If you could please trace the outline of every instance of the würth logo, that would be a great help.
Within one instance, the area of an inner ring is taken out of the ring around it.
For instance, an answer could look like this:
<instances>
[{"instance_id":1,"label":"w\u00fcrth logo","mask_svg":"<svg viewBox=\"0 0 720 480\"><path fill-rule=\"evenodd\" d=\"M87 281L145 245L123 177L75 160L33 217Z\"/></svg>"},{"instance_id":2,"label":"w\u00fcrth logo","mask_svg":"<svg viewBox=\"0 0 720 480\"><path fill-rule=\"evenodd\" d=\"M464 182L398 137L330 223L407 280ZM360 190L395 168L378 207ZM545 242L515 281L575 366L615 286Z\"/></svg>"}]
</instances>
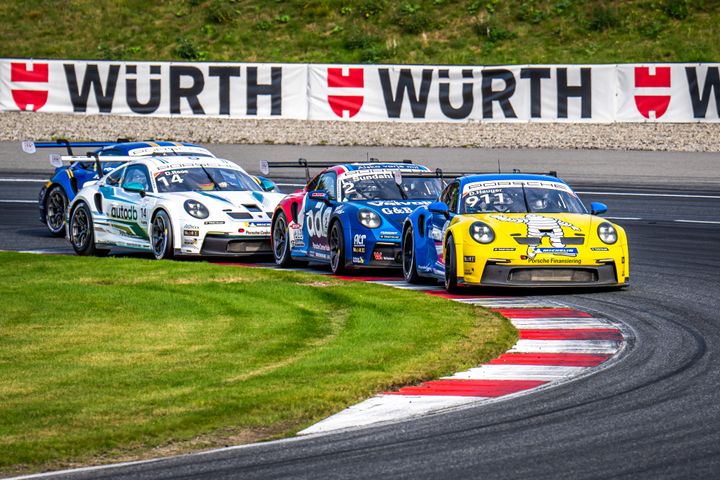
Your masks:
<instances>
[{"instance_id":1,"label":"w\u00fcrth logo","mask_svg":"<svg viewBox=\"0 0 720 480\"><path fill-rule=\"evenodd\" d=\"M667 111L671 98L670 94L671 80L671 67L635 67L635 102L638 110L645 118L652 119L657 119L663 116Z\"/></svg>"},{"instance_id":2,"label":"w\u00fcrth logo","mask_svg":"<svg viewBox=\"0 0 720 480\"><path fill-rule=\"evenodd\" d=\"M364 89L364 70L361 68L328 68L327 72L328 82L328 88L330 92L355 93L354 95L345 94L341 95L328 94L328 102L333 112L340 118L350 118L356 115L360 110L363 104L364 98L362 95L357 95L358 91L353 91L353 89ZM339 92L334 89L344 89Z\"/></svg>"},{"instance_id":3,"label":"w\u00fcrth logo","mask_svg":"<svg viewBox=\"0 0 720 480\"><path fill-rule=\"evenodd\" d=\"M23 88L11 89L13 99L15 103L20 110L28 110L37 111L45 105L48 99L48 90L40 90L25 88L31 86L35 87L35 84L48 84L49 80L49 69L47 63L11 63L11 82L15 84L31 84L29 85L16 85Z\"/></svg>"}]
</instances>

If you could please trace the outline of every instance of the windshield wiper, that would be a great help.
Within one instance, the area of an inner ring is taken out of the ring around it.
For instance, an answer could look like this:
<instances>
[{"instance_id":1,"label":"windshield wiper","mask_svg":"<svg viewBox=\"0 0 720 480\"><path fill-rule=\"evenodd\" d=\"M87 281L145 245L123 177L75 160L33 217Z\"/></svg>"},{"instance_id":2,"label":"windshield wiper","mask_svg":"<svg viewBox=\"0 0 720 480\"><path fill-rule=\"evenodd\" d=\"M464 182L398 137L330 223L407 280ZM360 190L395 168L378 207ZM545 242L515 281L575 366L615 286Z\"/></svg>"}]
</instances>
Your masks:
<instances>
[{"instance_id":1,"label":"windshield wiper","mask_svg":"<svg viewBox=\"0 0 720 480\"><path fill-rule=\"evenodd\" d=\"M402 197L402 199L407 200L408 198L407 194L406 194L402 188L401 184L397 184L396 182L396 185Z\"/></svg>"},{"instance_id":2,"label":"windshield wiper","mask_svg":"<svg viewBox=\"0 0 720 480\"><path fill-rule=\"evenodd\" d=\"M204 166L200 165L201 168L209 179L210 179L214 186L216 190L222 190L220 186L215 180L212 176L207 170Z\"/></svg>"},{"instance_id":3,"label":"windshield wiper","mask_svg":"<svg viewBox=\"0 0 720 480\"><path fill-rule=\"evenodd\" d=\"M523 183L521 183L522 192L523 196L524 204L525 204L526 212L531 213L532 213L529 207L529 205L527 201L525 188Z\"/></svg>"}]
</instances>

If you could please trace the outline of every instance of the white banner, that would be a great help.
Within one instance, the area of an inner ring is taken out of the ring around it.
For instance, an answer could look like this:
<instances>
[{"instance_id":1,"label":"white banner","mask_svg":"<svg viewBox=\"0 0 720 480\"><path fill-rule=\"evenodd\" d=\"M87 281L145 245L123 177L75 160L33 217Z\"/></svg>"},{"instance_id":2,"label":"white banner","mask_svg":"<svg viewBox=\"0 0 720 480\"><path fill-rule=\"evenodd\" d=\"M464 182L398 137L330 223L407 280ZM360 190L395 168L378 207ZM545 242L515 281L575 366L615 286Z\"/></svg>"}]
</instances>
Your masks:
<instances>
[{"instance_id":1,"label":"white banner","mask_svg":"<svg viewBox=\"0 0 720 480\"><path fill-rule=\"evenodd\" d=\"M649 65L618 65L617 70L617 108L615 120L621 122L641 122L646 121L679 122L718 121L720 106L720 81L717 64L673 64L667 65L651 64Z\"/></svg>"},{"instance_id":2,"label":"white banner","mask_svg":"<svg viewBox=\"0 0 720 480\"><path fill-rule=\"evenodd\" d=\"M525 122L530 121L611 122L613 118L613 90L607 86L614 84L615 66L500 66L496 67L398 66L367 66L309 65L309 118L325 120L392 121L458 121Z\"/></svg>"},{"instance_id":3,"label":"white banner","mask_svg":"<svg viewBox=\"0 0 720 480\"><path fill-rule=\"evenodd\" d=\"M720 122L720 64L451 66L353 65L136 62L0 59L0 111L38 111L42 112L163 116L216 116L234 118L428 122Z\"/></svg>"},{"instance_id":4,"label":"white banner","mask_svg":"<svg viewBox=\"0 0 720 480\"><path fill-rule=\"evenodd\" d=\"M25 110L58 113L101 113L125 115L184 116L229 116L237 118L278 118L307 119L306 77L307 65L202 63L63 61L0 60L0 110L9 111Z\"/></svg>"}]
</instances>

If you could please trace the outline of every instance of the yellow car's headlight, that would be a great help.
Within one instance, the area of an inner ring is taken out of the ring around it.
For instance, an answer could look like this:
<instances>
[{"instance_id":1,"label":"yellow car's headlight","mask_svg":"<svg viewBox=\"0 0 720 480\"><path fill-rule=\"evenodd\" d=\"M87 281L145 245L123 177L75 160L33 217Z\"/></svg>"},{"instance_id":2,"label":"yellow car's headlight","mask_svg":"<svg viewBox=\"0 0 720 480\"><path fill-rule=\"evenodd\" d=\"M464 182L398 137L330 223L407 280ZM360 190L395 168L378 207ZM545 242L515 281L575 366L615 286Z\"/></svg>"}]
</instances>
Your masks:
<instances>
[{"instance_id":1,"label":"yellow car's headlight","mask_svg":"<svg viewBox=\"0 0 720 480\"><path fill-rule=\"evenodd\" d=\"M603 222L598 226L597 231L599 237L604 243L608 244L612 244L616 243L618 239L618 235L616 230L613 225L607 222Z\"/></svg>"},{"instance_id":2,"label":"yellow car's headlight","mask_svg":"<svg viewBox=\"0 0 720 480\"><path fill-rule=\"evenodd\" d=\"M493 229L488 225L483 222L477 221L472 223L469 230L470 235L473 239L479 243L484 244L488 244L494 241L495 235Z\"/></svg>"}]
</instances>

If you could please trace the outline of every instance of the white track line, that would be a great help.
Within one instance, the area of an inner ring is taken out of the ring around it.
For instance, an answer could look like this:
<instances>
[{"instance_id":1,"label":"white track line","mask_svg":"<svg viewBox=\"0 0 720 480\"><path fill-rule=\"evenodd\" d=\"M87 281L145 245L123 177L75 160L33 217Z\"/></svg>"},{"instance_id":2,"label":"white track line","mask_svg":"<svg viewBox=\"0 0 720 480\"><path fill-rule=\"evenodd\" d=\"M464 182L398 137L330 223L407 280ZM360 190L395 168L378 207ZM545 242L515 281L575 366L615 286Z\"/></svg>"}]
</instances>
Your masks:
<instances>
[{"instance_id":1,"label":"white track line","mask_svg":"<svg viewBox=\"0 0 720 480\"><path fill-rule=\"evenodd\" d=\"M577 319L511 319L511 323L518 329L577 329L600 328L613 328L613 326L602 320L590 318L581 318Z\"/></svg>"},{"instance_id":2,"label":"white track line","mask_svg":"<svg viewBox=\"0 0 720 480\"><path fill-rule=\"evenodd\" d=\"M674 222L683 223L704 224L720 224L720 221L705 221L691 220L687 220L677 219L679 220L674 220Z\"/></svg>"},{"instance_id":3,"label":"white track line","mask_svg":"<svg viewBox=\"0 0 720 480\"><path fill-rule=\"evenodd\" d=\"M550 381L579 375L589 367L538 365L497 365L487 364L479 367L456 373L443 379L482 380L545 380Z\"/></svg>"},{"instance_id":4,"label":"white track line","mask_svg":"<svg viewBox=\"0 0 720 480\"><path fill-rule=\"evenodd\" d=\"M589 192L577 191L574 193L585 195L619 196L628 196L651 197L683 198L713 199L720 199L720 196L712 195L703 195L681 194L670 194L648 193L613 192Z\"/></svg>"},{"instance_id":5,"label":"white track line","mask_svg":"<svg viewBox=\"0 0 720 480\"><path fill-rule=\"evenodd\" d=\"M610 354L616 353L620 347L620 343L616 341L604 340L535 340L521 339L507 352L512 353L588 353L593 354L597 353Z\"/></svg>"},{"instance_id":6,"label":"white track line","mask_svg":"<svg viewBox=\"0 0 720 480\"><path fill-rule=\"evenodd\" d=\"M37 204L37 200L20 200L0 199L0 203L21 204Z\"/></svg>"},{"instance_id":7,"label":"white track line","mask_svg":"<svg viewBox=\"0 0 720 480\"><path fill-rule=\"evenodd\" d=\"M345 428L364 426L386 421L395 421L436 412L444 409L477 402L480 397L436 396L378 395L346 409L297 433L302 435L333 431Z\"/></svg>"},{"instance_id":8,"label":"white track line","mask_svg":"<svg viewBox=\"0 0 720 480\"><path fill-rule=\"evenodd\" d=\"M0 182L24 183L45 183L49 180L45 179L37 179L15 178L0 178Z\"/></svg>"}]
</instances>

